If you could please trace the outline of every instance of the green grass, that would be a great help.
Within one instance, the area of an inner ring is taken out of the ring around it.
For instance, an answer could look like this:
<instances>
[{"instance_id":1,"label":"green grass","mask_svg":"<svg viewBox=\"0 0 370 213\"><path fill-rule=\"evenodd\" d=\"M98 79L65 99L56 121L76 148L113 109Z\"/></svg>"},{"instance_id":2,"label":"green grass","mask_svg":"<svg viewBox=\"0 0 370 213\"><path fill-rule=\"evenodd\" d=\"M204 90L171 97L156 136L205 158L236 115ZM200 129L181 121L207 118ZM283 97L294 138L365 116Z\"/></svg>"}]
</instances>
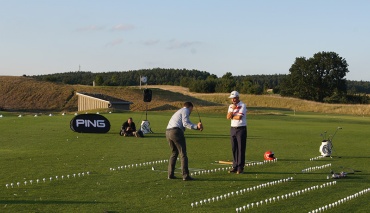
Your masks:
<instances>
[{"instance_id":1,"label":"green grass","mask_svg":"<svg viewBox=\"0 0 370 213\"><path fill-rule=\"evenodd\" d=\"M344 168L351 168L358 171L344 179L338 179L336 185L313 191L285 200L253 208L253 212L308 212L370 187L370 173L369 118L341 115L326 115L314 113L295 113L281 110L270 113L249 114L248 120L247 161L263 161L263 153L268 150L273 150L279 162L246 167L246 174L236 175L220 171L194 176L197 180L184 183L181 179L167 180L167 163L162 162L170 157L170 151L164 135L167 123L173 112L148 112L148 117L154 134L147 134L145 138L121 137L118 132L123 121L132 116L137 125L146 118L145 113L139 112L104 114L111 122L111 131L106 134L83 134L72 132L68 126L74 115L38 116L26 115L20 118L10 113L5 114L0 120L1 143L0 150L1 167L0 184L0 212L236 212L234 208L328 182L327 177L331 169L339 173ZM200 111L205 128L203 132L186 130L189 165L192 171L209 170L229 167L215 163L215 161L232 159L229 138L229 121L225 119L225 114L210 113ZM218 196L288 177L294 177L293 181L272 186L222 200L192 208L191 203ZM333 140L335 151L332 158L325 158L313 161L308 160L320 155L319 148L322 139L319 133L333 134L338 126L342 127ZM369 208L368 203L370 192L333 209L339 212L367 212ZM330 168L322 169L303 174L300 170L314 166L320 166L329 163L333 164ZM21 182L19 187L6 188L6 184ZM197 115L193 114L190 120L197 121ZM122 170L116 167L131 166ZM149 161L150 165L138 166ZM78 177L83 171L85 176ZM44 184L42 178L47 178ZM40 183L35 183L38 178Z\"/></svg>"}]
</instances>

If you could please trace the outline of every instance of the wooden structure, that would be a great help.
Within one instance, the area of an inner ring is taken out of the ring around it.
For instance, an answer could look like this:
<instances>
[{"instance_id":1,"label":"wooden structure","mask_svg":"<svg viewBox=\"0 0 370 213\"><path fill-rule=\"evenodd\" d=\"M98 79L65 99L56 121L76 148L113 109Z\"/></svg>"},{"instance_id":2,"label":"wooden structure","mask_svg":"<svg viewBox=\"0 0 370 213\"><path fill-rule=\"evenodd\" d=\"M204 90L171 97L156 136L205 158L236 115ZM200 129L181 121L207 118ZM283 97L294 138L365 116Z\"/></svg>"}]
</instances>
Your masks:
<instances>
[{"instance_id":1,"label":"wooden structure","mask_svg":"<svg viewBox=\"0 0 370 213\"><path fill-rule=\"evenodd\" d=\"M132 102L124 100L101 94L94 94L90 93L76 92L76 94L78 97L78 111L84 111L98 109L102 109L123 110L130 110L130 104L134 104Z\"/></svg>"}]
</instances>

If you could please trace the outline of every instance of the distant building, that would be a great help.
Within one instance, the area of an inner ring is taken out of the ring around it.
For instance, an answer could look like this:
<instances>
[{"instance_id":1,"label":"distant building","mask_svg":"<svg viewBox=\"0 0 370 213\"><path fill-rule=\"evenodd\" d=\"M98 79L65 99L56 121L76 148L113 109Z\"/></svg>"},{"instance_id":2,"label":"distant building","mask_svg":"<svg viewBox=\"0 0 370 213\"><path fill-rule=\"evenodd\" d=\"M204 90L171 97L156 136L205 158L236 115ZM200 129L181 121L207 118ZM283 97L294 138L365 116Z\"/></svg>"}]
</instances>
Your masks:
<instances>
[{"instance_id":1,"label":"distant building","mask_svg":"<svg viewBox=\"0 0 370 213\"><path fill-rule=\"evenodd\" d=\"M98 109L102 109L123 110L130 110L130 104L134 104L132 102L116 98L106 95L100 94L96 94L80 92L75 92L78 97L78 111L82 111Z\"/></svg>"}]
</instances>

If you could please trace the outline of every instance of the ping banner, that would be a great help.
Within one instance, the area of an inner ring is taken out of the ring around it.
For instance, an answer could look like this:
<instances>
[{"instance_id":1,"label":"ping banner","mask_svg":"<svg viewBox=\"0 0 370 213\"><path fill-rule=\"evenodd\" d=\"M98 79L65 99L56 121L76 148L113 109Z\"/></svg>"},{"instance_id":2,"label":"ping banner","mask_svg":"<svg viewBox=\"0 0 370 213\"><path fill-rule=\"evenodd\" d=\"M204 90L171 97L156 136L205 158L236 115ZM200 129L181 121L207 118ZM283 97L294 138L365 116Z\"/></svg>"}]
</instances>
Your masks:
<instances>
[{"instance_id":1,"label":"ping banner","mask_svg":"<svg viewBox=\"0 0 370 213\"><path fill-rule=\"evenodd\" d=\"M107 133L110 129L110 121L103 116L98 114L81 114L76 116L72 119L70 123L70 127L74 132L83 133Z\"/></svg>"}]
</instances>

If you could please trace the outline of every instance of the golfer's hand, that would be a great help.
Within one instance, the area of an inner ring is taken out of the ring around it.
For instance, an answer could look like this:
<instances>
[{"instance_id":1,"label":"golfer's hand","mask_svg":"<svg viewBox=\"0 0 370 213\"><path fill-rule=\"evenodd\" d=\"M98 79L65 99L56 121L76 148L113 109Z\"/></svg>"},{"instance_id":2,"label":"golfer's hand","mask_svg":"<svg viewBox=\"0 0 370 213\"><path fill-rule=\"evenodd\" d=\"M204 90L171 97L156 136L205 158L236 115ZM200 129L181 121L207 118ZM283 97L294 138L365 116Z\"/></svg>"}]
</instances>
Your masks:
<instances>
[{"instance_id":1,"label":"golfer's hand","mask_svg":"<svg viewBox=\"0 0 370 213\"><path fill-rule=\"evenodd\" d=\"M202 131L203 130L203 126L201 122L200 121L197 125L198 130Z\"/></svg>"},{"instance_id":2,"label":"golfer's hand","mask_svg":"<svg viewBox=\"0 0 370 213\"><path fill-rule=\"evenodd\" d=\"M232 119L233 117L233 112L228 112L227 115L227 119Z\"/></svg>"}]
</instances>

